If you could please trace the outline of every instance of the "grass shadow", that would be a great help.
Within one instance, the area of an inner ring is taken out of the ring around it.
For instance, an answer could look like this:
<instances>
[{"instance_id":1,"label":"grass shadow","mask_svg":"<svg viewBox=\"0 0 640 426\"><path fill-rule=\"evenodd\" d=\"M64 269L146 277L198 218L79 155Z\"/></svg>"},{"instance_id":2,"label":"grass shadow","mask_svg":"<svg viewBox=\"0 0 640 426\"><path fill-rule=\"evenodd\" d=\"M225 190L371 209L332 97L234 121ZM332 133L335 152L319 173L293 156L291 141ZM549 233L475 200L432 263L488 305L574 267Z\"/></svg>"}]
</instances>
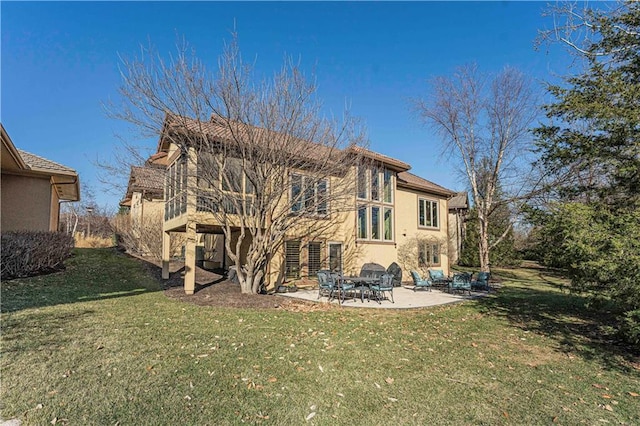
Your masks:
<instances>
[{"instance_id":1,"label":"grass shadow","mask_svg":"<svg viewBox=\"0 0 640 426\"><path fill-rule=\"evenodd\" d=\"M638 362L638 349L625 344L616 337L614 326L614 318L611 313L589 306L587 297L581 295L565 292L566 286L553 277L545 277L544 271L522 275L515 271L512 276L501 271L500 276L504 283L502 289L492 297L483 298L478 301L481 310L488 314L506 318L512 325L521 329L550 337L557 342L557 350L565 353L569 356L579 356L585 359L597 360L607 368L627 372L632 370L631 363Z\"/></svg>"},{"instance_id":2,"label":"grass shadow","mask_svg":"<svg viewBox=\"0 0 640 426\"><path fill-rule=\"evenodd\" d=\"M162 290L161 285L149 276L138 260L111 248L93 248L91 249L75 249L72 257L65 262L65 270L52 274L9 280L2 283L0 312L13 312L25 309L124 297Z\"/></svg>"}]
</instances>

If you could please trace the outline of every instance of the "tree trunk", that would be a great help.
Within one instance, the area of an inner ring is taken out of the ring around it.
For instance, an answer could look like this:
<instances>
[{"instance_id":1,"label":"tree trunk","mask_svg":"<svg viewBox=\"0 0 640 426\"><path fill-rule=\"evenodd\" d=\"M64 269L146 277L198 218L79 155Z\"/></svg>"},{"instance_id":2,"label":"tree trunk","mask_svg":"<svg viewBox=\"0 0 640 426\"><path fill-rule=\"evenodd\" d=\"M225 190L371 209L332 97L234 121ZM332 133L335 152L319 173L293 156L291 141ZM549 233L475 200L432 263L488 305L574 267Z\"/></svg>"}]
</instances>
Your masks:
<instances>
[{"instance_id":1,"label":"tree trunk","mask_svg":"<svg viewBox=\"0 0 640 426\"><path fill-rule=\"evenodd\" d=\"M489 251L489 241L488 222L481 219L479 214L479 239L478 243L479 247L479 252L480 268L482 272L490 272Z\"/></svg>"}]
</instances>

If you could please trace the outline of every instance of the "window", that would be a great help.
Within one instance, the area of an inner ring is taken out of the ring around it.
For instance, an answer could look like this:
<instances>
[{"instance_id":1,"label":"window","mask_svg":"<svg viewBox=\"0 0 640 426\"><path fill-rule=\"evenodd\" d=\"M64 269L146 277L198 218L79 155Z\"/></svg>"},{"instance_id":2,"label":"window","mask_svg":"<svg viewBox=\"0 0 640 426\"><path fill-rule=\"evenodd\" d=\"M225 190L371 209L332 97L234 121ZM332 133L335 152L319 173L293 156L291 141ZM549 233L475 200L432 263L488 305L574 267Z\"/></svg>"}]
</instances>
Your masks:
<instances>
[{"instance_id":1,"label":"window","mask_svg":"<svg viewBox=\"0 0 640 426\"><path fill-rule=\"evenodd\" d=\"M383 201L386 203L392 203L392 174L390 170L385 169L383 173Z\"/></svg>"},{"instance_id":2,"label":"window","mask_svg":"<svg viewBox=\"0 0 640 426\"><path fill-rule=\"evenodd\" d=\"M426 243L418 243L418 259L419 267L423 267L440 266L440 247L438 244Z\"/></svg>"},{"instance_id":3,"label":"window","mask_svg":"<svg viewBox=\"0 0 640 426\"><path fill-rule=\"evenodd\" d=\"M308 245L308 276L314 276L321 268L321 242L310 242Z\"/></svg>"},{"instance_id":4,"label":"window","mask_svg":"<svg viewBox=\"0 0 640 426\"><path fill-rule=\"evenodd\" d=\"M240 193L242 192L243 181L243 177L241 161L234 158L229 158L224 166L224 172L222 178L222 189L225 191Z\"/></svg>"},{"instance_id":5,"label":"window","mask_svg":"<svg viewBox=\"0 0 640 426\"><path fill-rule=\"evenodd\" d=\"M285 278L299 278L300 268L300 241L285 241Z\"/></svg>"},{"instance_id":6,"label":"window","mask_svg":"<svg viewBox=\"0 0 640 426\"><path fill-rule=\"evenodd\" d=\"M358 222L357 227L358 231L358 239L367 239L367 210L368 210L366 206L360 206L358 209Z\"/></svg>"},{"instance_id":7,"label":"window","mask_svg":"<svg viewBox=\"0 0 640 426\"><path fill-rule=\"evenodd\" d=\"M378 201L380 198L380 189L379 170L376 168L372 168L371 171L371 200Z\"/></svg>"},{"instance_id":8,"label":"window","mask_svg":"<svg viewBox=\"0 0 640 426\"><path fill-rule=\"evenodd\" d=\"M357 173L357 198L362 199L367 199L367 168L362 166L358 166Z\"/></svg>"},{"instance_id":9,"label":"window","mask_svg":"<svg viewBox=\"0 0 640 426\"><path fill-rule=\"evenodd\" d=\"M438 202L419 198L419 205L418 218L419 226L424 227L432 227L436 228L439 227Z\"/></svg>"},{"instance_id":10,"label":"window","mask_svg":"<svg viewBox=\"0 0 640 426\"><path fill-rule=\"evenodd\" d=\"M291 180L291 193L292 205L291 209L294 213L302 210L302 199L301 195L302 191L302 176L298 175L292 175Z\"/></svg>"},{"instance_id":11,"label":"window","mask_svg":"<svg viewBox=\"0 0 640 426\"><path fill-rule=\"evenodd\" d=\"M372 206L371 209L371 239L376 240L380 240L380 207Z\"/></svg>"},{"instance_id":12,"label":"window","mask_svg":"<svg viewBox=\"0 0 640 426\"><path fill-rule=\"evenodd\" d=\"M384 216L383 221L384 229L384 233L383 237L385 241L393 241L393 209L385 207L384 210Z\"/></svg>"},{"instance_id":13,"label":"window","mask_svg":"<svg viewBox=\"0 0 640 426\"><path fill-rule=\"evenodd\" d=\"M291 211L316 215L326 216L328 213L328 183L326 179L313 180L313 178L296 174L292 174L290 183Z\"/></svg>"},{"instance_id":14,"label":"window","mask_svg":"<svg viewBox=\"0 0 640 426\"><path fill-rule=\"evenodd\" d=\"M382 167L371 167L359 166L357 170L357 198L363 200L367 200L366 205L365 203L358 205L357 226L357 239L377 241L394 241L393 224L393 172Z\"/></svg>"}]
</instances>

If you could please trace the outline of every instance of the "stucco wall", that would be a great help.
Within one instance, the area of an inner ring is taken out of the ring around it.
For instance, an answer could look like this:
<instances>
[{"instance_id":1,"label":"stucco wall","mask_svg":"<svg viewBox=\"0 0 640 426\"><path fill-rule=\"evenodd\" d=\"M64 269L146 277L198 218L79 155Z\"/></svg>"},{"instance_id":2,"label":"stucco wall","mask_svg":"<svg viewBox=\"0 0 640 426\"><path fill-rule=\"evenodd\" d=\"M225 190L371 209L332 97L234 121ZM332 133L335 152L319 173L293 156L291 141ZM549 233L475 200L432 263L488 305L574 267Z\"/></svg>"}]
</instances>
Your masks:
<instances>
[{"instance_id":1,"label":"stucco wall","mask_svg":"<svg viewBox=\"0 0 640 426\"><path fill-rule=\"evenodd\" d=\"M37 178L6 174L2 174L0 190L1 196L1 231L31 230L44 231L55 230L57 226L57 200L52 199L52 187L48 178ZM49 214L55 201L55 214Z\"/></svg>"},{"instance_id":2,"label":"stucco wall","mask_svg":"<svg viewBox=\"0 0 640 426\"><path fill-rule=\"evenodd\" d=\"M449 264L447 252L448 244L448 216L447 199L439 196L419 192L403 188L399 188L396 192L397 199L396 206L396 240L398 247L409 243L417 237L436 240L442 242L441 251L441 261L438 268L444 270L445 274L449 274ZM418 202L419 198L425 199L438 202L439 227L435 228L420 227L418 221ZM407 277L410 271L405 271Z\"/></svg>"}]
</instances>

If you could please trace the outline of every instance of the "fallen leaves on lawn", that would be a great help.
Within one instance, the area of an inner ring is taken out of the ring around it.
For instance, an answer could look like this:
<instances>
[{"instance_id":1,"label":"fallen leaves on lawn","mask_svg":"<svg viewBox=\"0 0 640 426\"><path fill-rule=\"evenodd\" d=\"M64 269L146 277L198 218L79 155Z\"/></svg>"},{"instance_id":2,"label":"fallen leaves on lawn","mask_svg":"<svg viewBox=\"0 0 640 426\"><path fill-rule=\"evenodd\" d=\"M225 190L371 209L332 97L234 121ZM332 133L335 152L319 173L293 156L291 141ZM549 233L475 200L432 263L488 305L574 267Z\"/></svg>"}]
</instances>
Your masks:
<instances>
[{"instance_id":1,"label":"fallen leaves on lawn","mask_svg":"<svg viewBox=\"0 0 640 426\"><path fill-rule=\"evenodd\" d=\"M639 393L629 391L628 394L633 397L637 397L640 396L640 394L637 394Z\"/></svg>"},{"instance_id":2,"label":"fallen leaves on lawn","mask_svg":"<svg viewBox=\"0 0 640 426\"><path fill-rule=\"evenodd\" d=\"M316 412L312 412L308 414L305 419L307 421L311 420L316 414Z\"/></svg>"},{"instance_id":3,"label":"fallen leaves on lawn","mask_svg":"<svg viewBox=\"0 0 640 426\"><path fill-rule=\"evenodd\" d=\"M386 383L388 384L392 384L394 383L394 379L390 377L387 377L385 380Z\"/></svg>"}]
</instances>

